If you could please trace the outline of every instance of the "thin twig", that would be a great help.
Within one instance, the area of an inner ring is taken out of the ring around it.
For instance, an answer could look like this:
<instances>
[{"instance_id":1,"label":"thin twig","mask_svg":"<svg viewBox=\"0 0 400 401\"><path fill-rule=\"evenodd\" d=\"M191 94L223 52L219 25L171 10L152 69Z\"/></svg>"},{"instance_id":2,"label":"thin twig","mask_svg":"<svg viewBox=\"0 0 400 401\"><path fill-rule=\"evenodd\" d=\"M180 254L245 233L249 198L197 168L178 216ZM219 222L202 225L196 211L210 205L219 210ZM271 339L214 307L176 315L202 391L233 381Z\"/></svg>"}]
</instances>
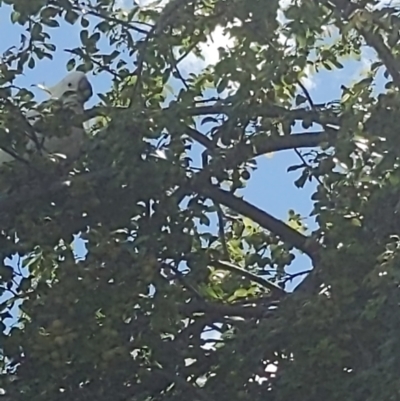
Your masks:
<instances>
[{"instance_id":1,"label":"thin twig","mask_svg":"<svg viewBox=\"0 0 400 401\"><path fill-rule=\"evenodd\" d=\"M136 27L129 22L113 17L111 17L108 15L94 11L93 9L89 9L85 8L85 14L91 15L102 19L106 21L111 22L115 24L115 26L122 26L128 29L130 29L145 35L150 31ZM82 13L82 9L81 6L72 6L73 9ZM139 21L136 23L140 23Z\"/></svg>"},{"instance_id":2,"label":"thin twig","mask_svg":"<svg viewBox=\"0 0 400 401\"><path fill-rule=\"evenodd\" d=\"M218 226L219 239L220 238L224 259L228 261L230 260L230 256L227 244L225 232L224 227L224 216L223 211L220 204L218 202L214 202L214 204L217 210Z\"/></svg>"},{"instance_id":3,"label":"thin twig","mask_svg":"<svg viewBox=\"0 0 400 401\"><path fill-rule=\"evenodd\" d=\"M209 263L218 269L227 270L234 273L239 274L260 285L265 288L269 289L274 297L280 298L286 295L286 292L282 288L271 282L259 276L254 274L231 263L224 261L213 261Z\"/></svg>"},{"instance_id":4,"label":"thin twig","mask_svg":"<svg viewBox=\"0 0 400 401\"><path fill-rule=\"evenodd\" d=\"M298 83L302 90L304 94L312 109L315 109L315 106L313 101L309 92L302 82L300 81L302 80L298 80Z\"/></svg>"},{"instance_id":5,"label":"thin twig","mask_svg":"<svg viewBox=\"0 0 400 401\"><path fill-rule=\"evenodd\" d=\"M292 280L295 278L299 276L302 276L308 274L312 272L312 269L310 269L308 270L302 271L295 273L292 274L286 273L288 277L285 280L285 281Z\"/></svg>"},{"instance_id":6,"label":"thin twig","mask_svg":"<svg viewBox=\"0 0 400 401\"><path fill-rule=\"evenodd\" d=\"M175 59L172 48L170 48L170 60L173 67L174 68L177 75L182 83L186 89L187 90L189 91L190 88L189 87L182 75L179 69L178 64Z\"/></svg>"},{"instance_id":7,"label":"thin twig","mask_svg":"<svg viewBox=\"0 0 400 401\"><path fill-rule=\"evenodd\" d=\"M203 302L206 302L202 295L189 283L188 282L184 274L178 270L174 265L162 263L162 267L169 269L173 271L177 277L179 281L181 281L184 286L185 287L199 300Z\"/></svg>"},{"instance_id":8,"label":"thin twig","mask_svg":"<svg viewBox=\"0 0 400 401\"><path fill-rule=\"evenodd\" d=\"M91 63L92 62L99 67L102 71L106 71L107 72L111 75L117 80L120 80L120 76L107 65L102 64L101 62L97 60L92 57L91 59ZM64 51L73 55L76 56L80 57L81 60L82 58L82 56L77 53L74 49L64 49Z\"/></svg>"},{"instance_id":9,"label":"thin twig","mask_svg":"<svg viewBox=\"0 0 400 401\"><path fill-rule=\"evenodd\" d=\"M307 89L299 79L298 81L299 85L301 88L311 108L311 109L315 110L315 105L309 92ZM297 155L303 163L307 166L309 166L308 163L300 152L296 147L294 150ZM318 176L314 175L311 176L323 187L325 187L323 183Z\"/></svg>"}]
</instances>

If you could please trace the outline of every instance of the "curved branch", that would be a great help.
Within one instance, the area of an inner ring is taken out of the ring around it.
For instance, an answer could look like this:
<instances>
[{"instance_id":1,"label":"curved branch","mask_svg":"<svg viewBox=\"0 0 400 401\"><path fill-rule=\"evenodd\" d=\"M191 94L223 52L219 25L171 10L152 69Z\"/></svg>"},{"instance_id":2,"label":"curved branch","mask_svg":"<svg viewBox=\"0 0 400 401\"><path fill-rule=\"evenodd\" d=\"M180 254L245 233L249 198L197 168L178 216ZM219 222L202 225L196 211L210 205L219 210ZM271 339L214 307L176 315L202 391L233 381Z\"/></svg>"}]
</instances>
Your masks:
<instances>
[{"instance_id":1,"label":"curved branch","mask_svg":"<svg viewBox=\"0 0 400 401\"><path fill-rule=\"evenodd\" d=\"M253 158L266 154L274 152L299 148L309 148L316 147L324 143L332 144L336 139L338 131L333 128L327 128L326 130L314 132L308 132L296 133L291 135L275 137L266 136L261 134L250 139L251 142L244 144L240 144L227 152L226 161L226 167L238 165ZM188 136L202 145L209 150L214 150L215 144L205 135L195 129L190 127L186 127L186 131Z\"/></svg>"},{"instance_id":2,"label":"curved branch","mask_svg":"<svg viewBox=\"0 0 400 401\"><path fill-rule=\"evenodd\" d=\"M185 130L188 136L192 139L204 146L205 148L209 150L213 150L215 146L212 140L210 140L207 136L203 134L199 131L191 127L185 127Z\"/></svg>"},{"instance_id":3,"label":"curved branch","mask_svg":"<svg viewBox=\"0 0 400 401\"><path fill-rule=\"evenodd\" d=\"M328 143L333 143L336 138L338 130L332 129L310 133L307 132L277 137L268 137L260 135L254 138L250 144L240 145L227 155L227 165L232 165L233 161L236 165L255 157L274 152L299 148L310 148L318 146L325 142Z\"/></svg>"},{"instance_id":4,"label":"curved branch","mask_svg":"<svg viewBox=\"0 0 400 401\"><path fill-rule=\"evenodd\" d=\"M363 29L359 29L367 44L374 49L382 61L397 87L400 88L400 79L399 64L394 58L390 50L385 44L382 39L379 35L375 35L369 31Z\"/></svg>"},{"instance_id":5,"label":"curved branch","mask_svg":"<svg viewBox=\"0 0 400 401\"><path fill-rule=\"evenodd\" d=\"M386 45L380 35L362 27L356 27L356 29L363 37L367 45L374 49L388 71L397 87L400 88L400 67L398 63L388 47ZM344 19L349 20L349 18L353 13L365 9L359 5L347 0L329 0L335 10L336 9L340 12Z\"/></svg>"},{"instance_id":6,"label":"curved branch","mask_svg":"<svg viewBox=\"0 0 400 401\"><path fill-rule=\"evenodd\" d=\"M195 187L202 194L224 205L249 218L264 228L279 236L284 241L305 253L313 260L315 259L320 248L319 244L315 242L312 238L305 236L274 217L246 201L237 197L232 194L213 185L208 184L202 183Z\"/></svg>"}]
</instances>

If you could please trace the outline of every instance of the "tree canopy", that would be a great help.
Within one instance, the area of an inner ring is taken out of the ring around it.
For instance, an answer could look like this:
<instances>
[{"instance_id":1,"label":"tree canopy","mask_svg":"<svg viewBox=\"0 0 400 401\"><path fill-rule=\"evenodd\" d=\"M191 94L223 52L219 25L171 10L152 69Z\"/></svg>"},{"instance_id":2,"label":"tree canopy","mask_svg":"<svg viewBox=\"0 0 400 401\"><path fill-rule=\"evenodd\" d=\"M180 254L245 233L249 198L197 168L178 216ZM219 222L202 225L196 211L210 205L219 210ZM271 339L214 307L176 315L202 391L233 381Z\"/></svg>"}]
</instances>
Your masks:
<instances>
[{"instance_id":1,"label":"tree canopy","mask_svg":"<svg viewBox=\"0 0 400 401\"><path fill-rule=\"evenodd\" d=\"M400 319L399 315L400 253L400 189L398 117L400 109L400 16L395 6L379 6L375 0L292 0L283 5L277 0L173 0L141 6L133 2L56 0L0 0L0 11L9 13L11 21L26 29L20 41L2 55L0 66L0 143L23 153L29 124L24 116L35 104L31 90L14 85L19 76L60 50L51 35L65 22L80 30L81 46L68 50L71 57L66 68L112 76L111 90L101 95L101 102L85 112L85 119L91 121L87 143L79 159L71 161L33 155L26 164L18 160L0 168L0 239L2 260L15 254L22 258L23 270L4 264L0 266L1 377L2 398L8 401L108 400L123 401L170 401L188 399L199 401L321 401L387 401L400 399ZM311 194L315 228L309 229L295 210L285 222L250 203L241 194L256 170L259 157L285 150L296 152L300 163L286 167L299 174L294 184L306 190L312 180L316 185ZM307 73L325 70L331 77L350 60L360 58L367 48L374 54L374 62L350 85L342 85L342 97L318 105L303 82ZM202 57L201 47L218 28L232 39L229 47L220 47L218 61L187 74L179 68L186 57ZM49 135L63 135L72 123L60 110L42 115L40 128ZM290 292L287 285L295 277L286 270L300 254L308 258L309 266L300 285ZM72 243L75 234L85 241L87 254L77 256ZM385 90L376 92L377 79L386 80ZM19 313L11 327L6 324L18 306Z\"/></svg>"}]
</instances>

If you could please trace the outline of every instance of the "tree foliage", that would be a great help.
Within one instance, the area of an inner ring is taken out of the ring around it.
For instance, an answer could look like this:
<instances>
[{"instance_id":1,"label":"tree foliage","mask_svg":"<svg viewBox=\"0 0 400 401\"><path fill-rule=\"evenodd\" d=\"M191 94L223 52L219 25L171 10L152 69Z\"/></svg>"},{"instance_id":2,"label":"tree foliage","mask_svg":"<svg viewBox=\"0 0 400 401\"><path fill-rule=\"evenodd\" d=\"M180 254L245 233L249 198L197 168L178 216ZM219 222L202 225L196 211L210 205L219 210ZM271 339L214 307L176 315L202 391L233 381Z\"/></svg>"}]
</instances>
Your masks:
<instances>
[{"instance_id":1,"label":"tree foliage","mask_svg":"<svg viewBox=\"0 0 400 401\"><path fill-rule=\"evenodd\" d=\"M2 300L1 381L5 400L140 400L308 400L396 401L400 395L399 285L400 273L398 116L400 107L399 16L396 8L372 8L376 0L293 0L281 14L278 0L172 0L163 5L117 7L112 0L81 2L71 0L1 0L1 11L8 11L12 22L27 28L19 44L4 53L0 67L0 142L22 153L28 127L23 112L35 106L30 90L15 87L14 79L57 51L51 35L63 21L78 27L82 44L70 51L69 67L113 76L111 91L101 95L101 103L87 112L87 118L96 118L81 158L72 163L33 156L28 164L17 161L1 168L0 239L2 256L23 255L24 272L4 265L0 266ZM307 230L300 215L292 211L286 223L251 204L240 195L256 168L258 156L289 149L298 152L300 163L287 169L298 172L297 187L306 187L311 179L318 183L312 197L316 230ZM367 47L377 55L365 74L343 89L341 98L317 105L302 82L307 70L334 73L348 60L359 57ZM201 46L218 26L233 38L230 48L221 48L219 62L191 74L181 72L181 62L194 54L201 57ZM309 258L310 272L292 293L285 286L293 277L286 269L301 252ZM62 136L70 121L53 114L43 116L43 130ZM75 233L86 241L87 255L78 259L71 244ZM374 86L382 72L388 81L385 90L377 96ZM7 330L5 321L20 304L19 321Z\"/></svg>"}]
</instances>

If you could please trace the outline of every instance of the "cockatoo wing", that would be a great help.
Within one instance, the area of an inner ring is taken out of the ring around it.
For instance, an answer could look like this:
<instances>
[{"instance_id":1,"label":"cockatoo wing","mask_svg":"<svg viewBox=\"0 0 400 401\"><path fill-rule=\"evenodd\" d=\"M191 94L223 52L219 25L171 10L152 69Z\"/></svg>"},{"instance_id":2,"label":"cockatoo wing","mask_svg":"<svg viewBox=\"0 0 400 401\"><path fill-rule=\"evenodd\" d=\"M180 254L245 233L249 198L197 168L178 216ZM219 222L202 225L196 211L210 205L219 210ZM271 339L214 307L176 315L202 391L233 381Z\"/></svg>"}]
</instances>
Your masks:
<instances>
[{"instance_id":1,"label":"cockatoo wing","mask_svg":"<svg viewBox=\"0 0 400 401\"><path fill-rule=\"evenodd\" d=\"M84 110L84 105L86 101L90 99L93 94L92 86L84 73L79 71L75 71L70 73L56 85L47 89L51 99L57 99L76 114L82 114ZM71 134L65 137L50 137L46 138L41 134L37 132L35 140L31 139L28 141L27 148L28 151L33 151L38 148L38 144L44 151L51 153L60 153L65 155L69 158L74 158L78 156L85 137L85 132L83 127L72 127ZM15 160L13 156L0 149L0 165L10 161ZM40 114L36 110L31 110L26 116L29 123L33 126Z\"/></svg>"}]
</instances>

